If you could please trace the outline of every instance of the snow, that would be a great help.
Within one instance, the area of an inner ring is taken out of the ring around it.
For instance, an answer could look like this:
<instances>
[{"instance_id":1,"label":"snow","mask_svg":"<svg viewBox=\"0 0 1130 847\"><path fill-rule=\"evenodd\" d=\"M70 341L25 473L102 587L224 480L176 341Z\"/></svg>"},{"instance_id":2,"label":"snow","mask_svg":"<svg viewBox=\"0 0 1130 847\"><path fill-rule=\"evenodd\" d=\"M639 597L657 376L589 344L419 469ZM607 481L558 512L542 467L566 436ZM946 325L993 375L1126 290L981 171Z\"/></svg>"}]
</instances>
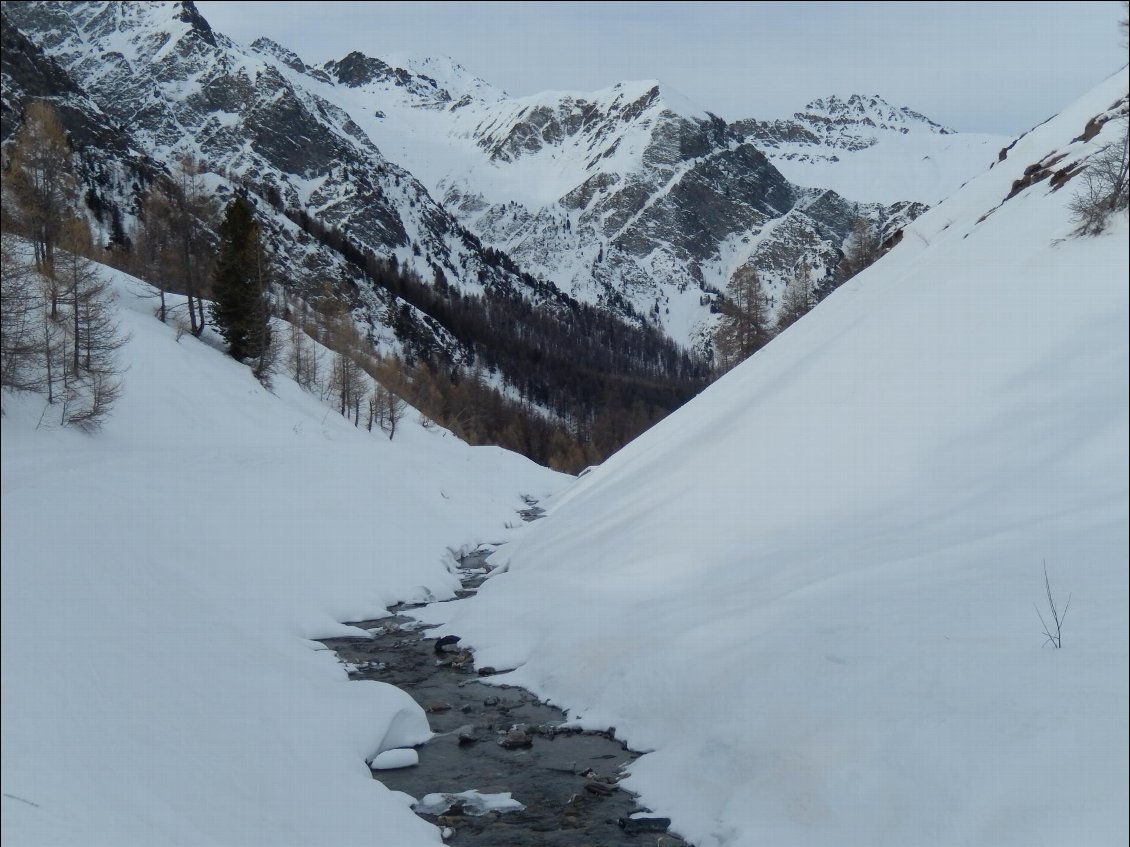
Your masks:
<instances>
[{"instance_id":1,"label":"snow","mask_svg":"<svg viewBox=\"0 0 1130 847\"><path fill-rule=\"evenodd\" d=\"M402 761L431 735L425 716L406 694L379 682L354 682L313 637L364 632L340 622L376 617L389 602L453 597L455 550L508 542L493 559L503 567L473 600L418 611L476 647L478 664L518 668L484 682L524 684L566 707L575 725L616 730L644 755L626 784L698 846L1114 844L1127 841L1128 374L1127 218L1099 238L1072 238L1064 192L1040 183L1001 203L1024 168L1060 148L1077 160L1109 139L1073 143L1086 121L1127 92L1126 70L1020 141L1002 161L907 228L901 245L738 369L555 498L545 520L514 530L522 493L545 499L565 481L505 451L469 447L406 418L394 442L356 429L282 376L270 393L217 350L155 322L138 283L116 274L129 342L125 398L96 437L58 428L40 400L5 396L0 455L3 841L16 844L304 844L340 841L438 845L440 833L411 814L411 799L373 782L366 762ZM483 151L450 143L451 116L393 103L378 120L373 91L332 89L377 144L437 136L415 150L430 186ZM509 186L484 162L472 186L531 203L550 202L588 160L577 148L520 157ZM850 153L837 172L843 192L943 184L913 145L883 173L853 187ZM467 133L483 120L515 120L525 107L561 105L557 94L471 105L454 122ZM1071 597L1062 651L1045 645L1036 611L1044 605L1044 565L1061 607ZM611 175L634 172L647 121L599 166ZM503 810L516 800L472 791L422 799ZM691 301L675 302L672 323L684 321ZM659 106L681 113L666 88ZM460 71L436 65L446 85Z\"/></svg>"},{"instance_id":2,"label":"snow","mask_svg":"<svg viewBox=\"0 0 1130 847\"><path fill-rule=\"evenodd\" d=\"M370 764L371 770L386 770L397 769L415 766L419 764L419 753L413 748L387 750L377 755Z\"/></svg>"},{"instance_id":3,"label":"snow","mask_svg":"<svg viewBox=\"0 0 1130 847\"><path fill-rule=\"evenodd\" d=\"M452 99L457 101L464 97L471 97L478 100L487 101L503 99L508 96L506 92L477 77L449 56L441 55L418 56L406 53L395 53L383 57L385 62L394 68L402 68L418 76L425 76L435 81L439 89L448 92Z\"/></svg>"},{"instance_id":4,"label":"snow","mask_svg":"<svg viewBox=\"0 0 1130 847\"><path fill-rule=\"evenodd\" d=\"M936 204L959 188L964 182L996 161L999 151L1011 140L1002 136L971 133L941 135L921 132L904 135L888 132L877 132L877 144L858 151L836 150L834 162L824 154L805 160L804 155L818 152L813 148L785 145L764 152L788 180L802 186L833 190L854 202L877 202L887 204L908 200Z\"/></svg>"},{"instance_id":5,"label":"snow","mask_svg":"<svg viewBox=\"0 0 1130 847\"><path fill-rule=\"evenodd\" d=\"M440 843L438 830L413 816L407 799L372 780L366 761L385 751L414 746L431 737L426 716L407 694L383 683L349 681L344 666L311 638L364 632L339 622L377 617L391 601L451 597L458 584L453 553L520 535L521 494L540 498L567 479L497 448L470 448L441 429L424 430L409 411L391 443L383 433L358 430L283 375L269 393L241 366L216 350L157 321L139 282L109 271L119 292L123 327L133 337L124 350L125 393L102 432L92 437L56 426L56 411L37 398L5 396L2 430L2 836L5 844L168 845L383 843L407 846Z\"/></svg>"},{"instance_id":6,"label":"snow","mask_svg":"<svg viewBox=\"0 0 1130 847\"><path fill-rule=\"evenodd\" d=\"M1024 168L1060 148L1074 161L1113 139L1113 124L1090 143L1074 142L1089 118L1106 110L1128 91L1126 69L1020 141L1001 161L909 227L900 245L744 364L549 502L549 515L493 558L504 567L469 601L421 611L475 648L478 664L517 669L490 682L524 685L565 708L576 725L616 731L643 755L624 784L697 847L947 845L1117 844L1128 838L1128 439L1128 231L1125 213L1101 237L1075 238L1066 207L1073 185L1057 193L1041 182L1002 203ZM1044 564L1061 609L1070 597L1061 651L1045 643L1036 609L1045 607Z\"/></svg>"},{"instance_id":7,"label":"snow","mask_svg":"<svg viewBox=\"0 0 1130 847\"><path fill-rule=\"evenodd\" d=\"M488 85L481 89L446 71L439 79L456 91L468 91L473 101L456 109L441 110L421 108L417 100L401 89L381 83L355 88L325 84L304 78L302 83L347 112L388 158L404 166L439 199L451 185L457 185L466 193L483 195L491 203L517 202L535 212L553 204L594 174L590 163L598 159L600 173L627 175L641 170L643 153L650 139L650 122L636 120L628 130L596 138L584 130L522 154L511 161L495 161L484 154L490 143L506 139L516 126L534 114L564 115L590 108L603 115L615 112L646 96L653 88L660 87L660 98L648 108L657 116L664 111L691 120L709 120L709 114L658 80L625 81L594 92L548 91L523 97L507 98Z\"/></svg>"},{"instance_id":8,"label":"snow","mask_svg":"<svg viewBox=\"0 0 1130 847\"><path fill-rule=\"evenodd\" d=\"M819 139L818 144L802 141L769 143L763 151L792 183L812 188L831 189L852 201L890 203L912 200L934 205L989 166L1011 139L1000 135L954 132L905 107L895 107L878 95L864 96L854 94L847 97L832 96L813 101L793 116L797 126Z\"/></svg>"},{"instance_id":9,"label":"snow","mask_svg":"<svg viewBox=\"0 0 1130 847\"><path fill-rule=\"evenodd\" d=\"M437 793L425 795L413 808L418 812L426 814L441 815L455 803L461 804L464 814L481 816L493 811L502 813L523 810L525 806L512 798L510 792L480 794L476 789L457 793Z\"/></svg>"}]
</instances>

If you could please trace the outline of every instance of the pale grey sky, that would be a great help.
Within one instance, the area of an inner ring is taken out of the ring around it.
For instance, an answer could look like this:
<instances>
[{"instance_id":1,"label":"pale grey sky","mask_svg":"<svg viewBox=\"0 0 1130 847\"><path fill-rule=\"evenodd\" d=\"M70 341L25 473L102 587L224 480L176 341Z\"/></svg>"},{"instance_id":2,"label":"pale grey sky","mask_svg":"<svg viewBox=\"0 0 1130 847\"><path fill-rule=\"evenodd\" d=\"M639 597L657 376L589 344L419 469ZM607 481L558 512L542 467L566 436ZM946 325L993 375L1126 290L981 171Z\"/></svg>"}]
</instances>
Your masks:
<instances>
[{"instance_id":1,"label":"pale grey sky","mask_svg":"<svg viewBox=\"0 0 1130 847\"><path fill-rule=\"evenodd\" d=\"M314 64L356 50L379 57L395 53L450 56L475 74L517 96L549 89L596 90L620 80L657 78L724 119L786 117L813 98L833 94L879 94L896 105L908 106L959 130L1017 134L1048 118L1128 61L1116 22L1123 14L1120 2L778 2L723 3L533 2L243 2L198 0L197 6L215 29L245 43L265 34Z\"/></svg>"}]
</instances>

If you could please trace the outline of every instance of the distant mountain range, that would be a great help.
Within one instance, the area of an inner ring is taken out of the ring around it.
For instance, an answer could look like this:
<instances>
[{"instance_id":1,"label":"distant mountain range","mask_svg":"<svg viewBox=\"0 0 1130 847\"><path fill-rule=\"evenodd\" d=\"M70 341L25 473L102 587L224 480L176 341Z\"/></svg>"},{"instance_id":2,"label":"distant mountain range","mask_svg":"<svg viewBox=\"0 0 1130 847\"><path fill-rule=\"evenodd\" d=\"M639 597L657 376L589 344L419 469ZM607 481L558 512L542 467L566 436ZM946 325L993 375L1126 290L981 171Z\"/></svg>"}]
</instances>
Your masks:
<instances>
[{"instance_id":1,"label":"distant mountain range","mask_svg":"<svg viewBox=\"0 0 1130 847\"><path fill-rule=\"evenodd\" d=\"M594 93L551 92L515 99L447 59L374 58L356 52L316 67L266 38L244 47L212 29L191 3L4 2L6 40L23 36L42 53L39 69L10 67L22 51L5 52L4 134L9 137L21 101L30 96L61 96L82 113L102 160L133 163L109 169L103 191L130 216L129 170L192 149L213 172L278 197L286 209L300 210L347 234L360 248L407 265L429 281L438 269L461 292L497 290L545 304L559 301L556 291L608 309L630 322L654 324L683 347L707 353L713 324L712 305L740 265L756 265L772 298L802 258L821 276L832 272L854 218L862 214L889 235L993 158L1002 139L954 133L912 110L872 97L818 99L791 119L726 123L657 81L623 82ZM405 344L382 313L393 304L378 294L337 287L368 315L377 339L392 351ZM286 250L290 258L337 280L342 272L337 257L291 244ZM882 184L888 155L895 160L901 197L888 190L852 191L850 183ZM486 246L503 253L540 285L506 272L482 255ZM459 341L431 326L432 342L454 350ZM280 243L294 227L279 222Z\"/></svg>"}]
</instances>

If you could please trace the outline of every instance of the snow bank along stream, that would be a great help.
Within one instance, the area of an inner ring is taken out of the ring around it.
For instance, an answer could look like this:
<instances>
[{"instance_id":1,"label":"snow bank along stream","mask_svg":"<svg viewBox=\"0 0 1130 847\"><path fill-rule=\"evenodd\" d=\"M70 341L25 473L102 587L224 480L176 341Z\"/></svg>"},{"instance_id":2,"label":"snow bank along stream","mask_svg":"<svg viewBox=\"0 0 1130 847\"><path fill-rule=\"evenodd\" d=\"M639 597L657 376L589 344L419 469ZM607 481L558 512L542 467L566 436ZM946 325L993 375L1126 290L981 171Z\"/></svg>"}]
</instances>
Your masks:
<instances>
[{"instance_id":1,"label":"snow bank along stream","mask_svg":"<svg viewBox=\"0 0 1130 847\"><path fill-rule=\"evenodd\" d=\"M415 605L390 607L393 616L352 624L369 631L372 637L340 637L321 641L348 665L351 679L387 681L410 694L427 713L435 736L421 747L385 751L371 761L374 777L390 788L413 796L415 813L439 826L444 840L458 845L564 847L600 845L655 845L682 847L686 842L667 832L668 819L653 816L636 805L634 796L618 787L625 768L639 756L614 737L614 728L602 733L569 728L565 714L522 689L489 684L493 668L475 669L471 654L452 635L437 640L426 635L433 628L410 617ZM481 548L459 562L465 587L453 603L473 594L487 573L490 548Z\"/></svg>"}]
</instances>

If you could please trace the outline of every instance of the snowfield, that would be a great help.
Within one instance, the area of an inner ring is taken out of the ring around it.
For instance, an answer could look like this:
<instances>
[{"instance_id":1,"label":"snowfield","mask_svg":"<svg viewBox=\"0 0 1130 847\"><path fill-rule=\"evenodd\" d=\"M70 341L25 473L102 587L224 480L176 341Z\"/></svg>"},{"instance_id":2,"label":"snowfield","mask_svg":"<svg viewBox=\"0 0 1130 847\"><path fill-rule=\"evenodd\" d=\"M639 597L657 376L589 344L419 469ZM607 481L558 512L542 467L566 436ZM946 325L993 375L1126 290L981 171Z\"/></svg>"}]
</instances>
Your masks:
<instances>
[{"instance_id":1,"label":"snowfield","mask_svg":"<svg viewBox=\"0 0 1130 847\"><path fill-rule=\"evenodd\" d=\"M996 161L999 151L1012 140L998 135L967 133L949 135L915 134L906 136L876 132L881 140L875 146L855 151L837 151L835 162L825 158L806 160L804 148L792 149L786 146L768 153L769 158L787 179L798 185L833 190L852 201L891 203L909 199L934 205L953 193L962 183ZM791 152L798 158L788 158Z\"/></svg>"},{"instance_id":2,"label":"snowfield","mask_svg":"<svg viewBox=\"0 0 1130 847\"><path fill-rule=\"evenodd\" d=\"M508 541L492 562L504 566L473 599L420 611L475 647L477 664L515 669L490 680L524 685L564 707L578 726L615 730L643 755L624 784L697 847L1016 847L1119 844L1127 842L1128 742L1128 234L1125 213L1099 238L1073 238L1066 206L1074 184L1056 194L1045 180L1002 202L1025 167L1059 149L1075 161L1114 139L1112 125L1089 143L1072 139L1127 92L1126 69L1018 142L1005 159L912 224L891 253L681 410L576 482L495 448L471 448L407 415L394 441L358 429L282 375L270 393L221 352L156 321L140 282L113 273L127 332L125 393L103 431L92 437L59 427L41 398L2 398L2 825L5 845L439 845L440 832L411 813L412 799L372 781L365 761L427 740L428 720L407 695L383 683L357 682L313 638L356 632L340 622L374 617L393 601L453 597L460 548ZM1071 598L1060 650L1043 643L1044 565L1061 609ZM549 517L523 527L521 494L541 498ZM523 798L474 794L482 809L512 809Z\"/></svg>"},{"instance_id":3,"label":"snowfield","mask_svg":"<svg viewBox=\"0 0 1130 847\"><path fill-rule=\"evenodd\" d=\"M494 557L507 566L468 602L428 610L475 647L478 664L516 669L493 680L524 685L566 708L579 726L609 727L645 754L625 784L697 847L1113 845L1127 842L1128 530L1128 225L1124 212L1100 238L1073 238L1066 205L1075 183L1055 194L1045 180L1002 202L1025 167L1060 149L1076 160L1115 139L1113 123L1089 144L1076 140L1087 121L1127 95L1125 68L1051 121L1023 137L998 164L908 227L901 244L762 351L551 501L548 517ZM1045 643L1037 608L1047 617L1043 563L1061 610L1071 596L1060 651Z\"/></svg>"},{"instance_id":4,"label":"snowfield","mask_svg":"<svg viewBox=\"0 0 1130 847\"><path fill-rule=\"evenodd\" d=\"M123 352L126 392L102 432L92 437L57 427L41 399L4 396L2 459L2 840L11 845L187 845L377 843L407 847L440 843L439 831L410 812L411 799L388 791L371 778L365 760L384 750L422 742L430 736L426 716L407 694L382 683L350 682L336 658L309 639L352 631L338 622L376 617L393 601L454 595L453 548L509 539L524 495L543 496L569 479L498 448L470 448L442 430L424 431L410 409L394 439L357 429L286 377L277 377L273 395L262 388L244 365L152 318L153 300L139 297L140 282L115 274L124 326L133 337Z\"/></svg>"}]
</instances>

